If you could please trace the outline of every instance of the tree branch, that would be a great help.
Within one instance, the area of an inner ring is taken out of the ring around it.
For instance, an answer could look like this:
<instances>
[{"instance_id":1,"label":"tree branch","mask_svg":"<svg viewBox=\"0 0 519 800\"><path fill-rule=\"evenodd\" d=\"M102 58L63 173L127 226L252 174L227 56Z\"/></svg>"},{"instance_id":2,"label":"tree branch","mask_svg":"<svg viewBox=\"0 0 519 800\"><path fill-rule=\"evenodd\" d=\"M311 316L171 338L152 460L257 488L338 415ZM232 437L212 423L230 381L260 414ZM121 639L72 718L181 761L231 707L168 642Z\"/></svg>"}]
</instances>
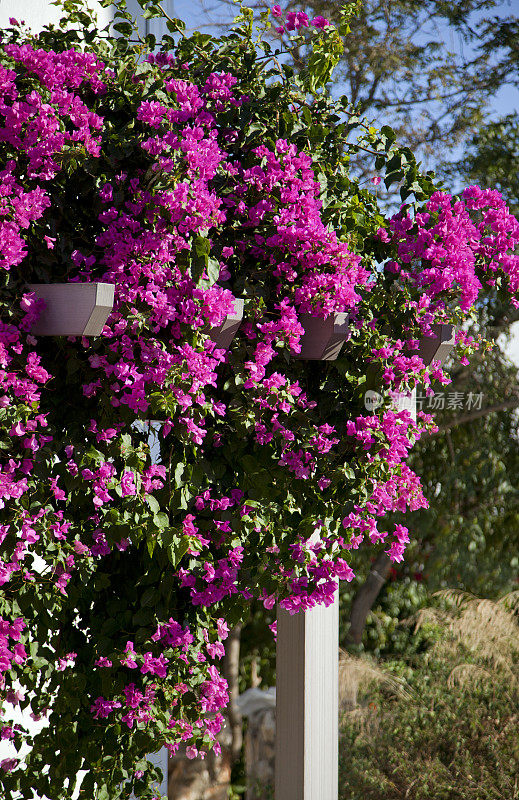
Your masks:
<instances>
[{"instance_id":1,"label":"tree branch","mask_svg":"<svg viewBox=\"0 0 519 800\"><path fill-rule=\"evenodd\" d=\"M480 409L456 418L438 427L438 431L431 435L436 436L449 430L454 427L467 423L488 415L502 411L519 407L519 397L517 397L512 400L506 401L497 405Z\"/></svg>"},{"instance_id":2,"label":"tree branch","mask_svg":"<svg viewBox=\"0 0 519 800\"><path fill-rule=\"evenodd\" d=\"M232 740L231 747L231 763L234 763L240 756L242 745L242 718L238 707L239 685L240 641L242 625L240 623L230 630L225 646L224 666L223 673L228 683L229 695L229 702L226 711L228 717Z\"/></svg>"},{"instance_id":3,"label":"tree branch","mask_svg":"<svg viewBox=\"0 0 519 800\"><path fill-rule=\"evenodd\" d=\"M388 577L391 565L390 557L384 552L381 552L378 556L373 564L366 580L358 590L352 602L350 618L349 638L356 644L360 644L367 617Z\"/></svg>"}]
</instances>

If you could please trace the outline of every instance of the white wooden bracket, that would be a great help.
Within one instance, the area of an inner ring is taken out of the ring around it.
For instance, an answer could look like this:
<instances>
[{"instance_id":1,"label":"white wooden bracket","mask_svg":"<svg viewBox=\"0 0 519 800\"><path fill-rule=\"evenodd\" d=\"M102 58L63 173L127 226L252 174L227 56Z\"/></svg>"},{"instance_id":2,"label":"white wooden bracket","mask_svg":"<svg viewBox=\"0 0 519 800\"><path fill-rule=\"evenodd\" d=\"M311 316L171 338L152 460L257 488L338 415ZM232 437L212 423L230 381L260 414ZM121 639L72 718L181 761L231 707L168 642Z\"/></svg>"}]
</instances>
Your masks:
<instances>
[{"instance_id":1,"label":"white wooden bracket","mask_svg":"<svg viewBox=\"0 0 519 800\"><path fill-rule=\"evenodd\" d=\"M427 366L431 364L433 360L437 361L441 364L445 362L452 349L455 345L455 338L456 330L455 326L448 324L437 324L432 326L431 325L434 335L429 337L425 336L421 337L419 344L419 349L418 354ZM394 397L393 406L397 412L406 410L410 412L413 420L416 421L416 387L408 393L399 393Z\"/></svg>"},{"instance_id":2,"label":"white wooden bracket","mask_svg":"<svg viewBox=\"0 0 519 800\"><path fill-rule=\"evenodd\" d=\"M310 314L303 314L298 318L305 332L300 340L301 350L300 354L292 353L294 358L309 360L336 360L343 345L350 335L348 320L348 314L342 313L336 313L323 318L311 316Z\"/></svg>"},{"instance_id":3,"label":"white wooden bracket","mask_svg":"<svg viewBox=\"0 0 519 800\"><path fill-rule=\"evenodd\" d=\"M425 365L430 365L434 359L443 364L455 344L456 327L449 324L436 324L431 326L434 336L430 337L426 336L422 336L419 343L419 349L418 354L423 360Z\"/></svg>"},{"instance_id":4,"label":"white wooden bracket","mask_svg":"<svg viewBox=\"0 0 519 800\"><path fill-rule=\"evenodd\" d=\"M234 298L234 312L228 314L220 325L208 328L207 332L218 348L226 350L230 347L230 345L242 322L244 306L244 300L240 298Z\"/></svg>"},{"instance_id":5,"label":"white wooden bracket","mask_svg":"<svg viewBox=\"0 0 519 800\"><path fill-rule=\"evenodd\" d=\"M45 301L45 307L42 311L36 323L31 327L31 333L35 335L58 336L99 336L113 308L115 287L112 283L84 283L29 284L27 288Z\"/></svg>"},{"instance_id":6,"label":"white wooden bracket","mask_svg":"<svg viewBox=\"0 0 519 800\"><path fill-rule=\"evenodd\" d=\"M278 607L277 620L276 673L276 733L275 800L337 800L338 794L338 655L339 617L338 591L336 591L333 604L327 607L321 606L292 615Z\"/></svg>"}]
</instances>

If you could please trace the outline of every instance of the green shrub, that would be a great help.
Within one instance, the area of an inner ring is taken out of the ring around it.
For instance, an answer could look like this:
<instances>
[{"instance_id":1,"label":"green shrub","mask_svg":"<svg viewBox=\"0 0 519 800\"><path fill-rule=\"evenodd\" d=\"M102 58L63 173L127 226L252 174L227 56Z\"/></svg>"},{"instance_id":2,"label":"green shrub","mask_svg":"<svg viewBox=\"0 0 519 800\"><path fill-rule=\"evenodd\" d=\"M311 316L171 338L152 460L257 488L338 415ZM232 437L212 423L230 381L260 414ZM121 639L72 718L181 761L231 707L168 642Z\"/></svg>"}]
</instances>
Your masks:
<instances>
[{"instance_id":1,"label":"green shrub","mask_svg":"<svg viewBox=\"0 0 519 800\"><path fill-rule=\"evenodd\" d=\"M451 595L457 606L456 613L427 610L421 618L438 637L424 656L413 665L407 692L395 692L390 683L378 681L362 694L362 706L343 714L341 727L340 760L340 799L345 800L493 800L519 798L519 662L519 627L517 623L517 598L510 595L499 602L483 601L464 595Z\"/></svg>"}]
</instances>

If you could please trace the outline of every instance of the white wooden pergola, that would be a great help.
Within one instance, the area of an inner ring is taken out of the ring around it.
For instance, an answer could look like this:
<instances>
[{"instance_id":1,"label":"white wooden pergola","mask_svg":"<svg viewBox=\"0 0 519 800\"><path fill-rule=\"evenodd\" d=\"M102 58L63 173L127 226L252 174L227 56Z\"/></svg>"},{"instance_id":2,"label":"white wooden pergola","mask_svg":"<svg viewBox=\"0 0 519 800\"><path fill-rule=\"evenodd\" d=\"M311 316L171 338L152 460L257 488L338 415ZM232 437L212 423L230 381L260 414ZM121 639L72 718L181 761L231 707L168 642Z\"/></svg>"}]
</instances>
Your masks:
<instances>
[{"instance_id":1,"label":"white wooden pergola","mask_svg":"<svg viewBox=\"0 0 519 800\"><path fill-rule=\"evenodd\" d=\"M306 612L292 615L280 609L277 614L276 685L276 745L275 800L338 800L338 672L339 604L337 590L329 607L318 606ZM113 306L114 286L107 284L31 284L29 288L47 304L32 332L39 335L74 335L95 336L100 334ZM336 315L326 320L308 323L299 358L334 360L348 337L347 315ZM454 328L450 325L436 325L433 336L421 339L419 354L427 365L434 360L444 361L454 344ZM243 301L237 301L234 311L212 334L220 347L228 347L239 327L243 312ZM158 790L167 795L167 752L164 748L149 757L163 771L164 779ZM395 404L399 410L408 410L416 416L416 401L414 392L408 396L402 395Z\"/></svg>"}]
</instances>

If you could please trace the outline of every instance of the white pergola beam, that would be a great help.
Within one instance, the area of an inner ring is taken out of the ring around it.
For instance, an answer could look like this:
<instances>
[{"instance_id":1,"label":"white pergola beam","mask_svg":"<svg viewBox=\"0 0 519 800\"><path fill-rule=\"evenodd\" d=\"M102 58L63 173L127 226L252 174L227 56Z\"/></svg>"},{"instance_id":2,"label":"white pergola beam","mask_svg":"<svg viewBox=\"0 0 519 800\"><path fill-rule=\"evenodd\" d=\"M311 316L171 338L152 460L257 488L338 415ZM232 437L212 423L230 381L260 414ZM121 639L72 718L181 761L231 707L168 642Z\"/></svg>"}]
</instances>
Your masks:
<instances>
[{"instance_id":1,"label":"white pergola beam","mask_svg":"<svg viewBox=\"0 0 519 800\"><path fill-rule=\"evenodd\" d=\"M276 741L275 800L337 800L338 790L338 595L338 590L330 607L318 606L306 612L292 615L278 608L277 621L276 674Z\"/></svg>"}]
</instances>

